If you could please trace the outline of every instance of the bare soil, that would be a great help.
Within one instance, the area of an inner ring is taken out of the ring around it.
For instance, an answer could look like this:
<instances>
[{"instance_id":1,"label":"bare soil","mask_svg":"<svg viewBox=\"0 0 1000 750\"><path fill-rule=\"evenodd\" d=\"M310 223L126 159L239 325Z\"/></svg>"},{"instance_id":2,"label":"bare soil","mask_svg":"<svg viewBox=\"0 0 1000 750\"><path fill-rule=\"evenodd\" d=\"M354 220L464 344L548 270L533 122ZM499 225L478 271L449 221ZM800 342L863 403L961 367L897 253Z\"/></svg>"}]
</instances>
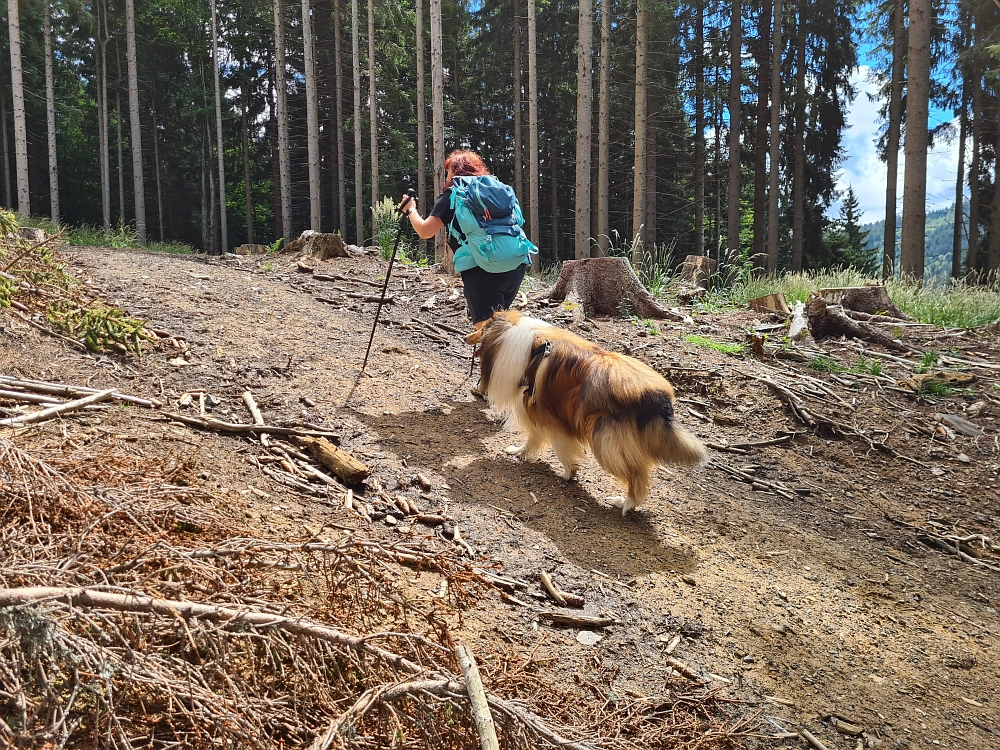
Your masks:
<instances>
[{"instance_id":1,"label":"bare soil","mask_svg":"<svg viewBox=\"0 0 1000 750\"><path fill-rule=\"evenodd\" d=\"M515 597L532 606L545 598L537 586L539 572L548 571L563 589L585 596L587 613L609 613L618 619L594 646L579 643L576 630L539 621L536 611L491 593L464 613L464 631L484 655L484 681L506 667L489 656L497 645L534 663L553 680L571 680L610 700L615 692L655 696L671 672L666 649L677 634L682 637L672 654L735 703L734 714L761 715L766 735L805 726L826 748L1000 748L1000 615L1000 558L978 537L963 546L971 562L921 541L927 534L1000 537L1000 369L975 368L976 382L951 394L914 398L888 380L912 376L914 367L883 359L883 377L820 372L799 361L725 354L684 340L691 334L722 342L743 342L755 324L773 322L750 312L697 313L692 322L659 324L659 334L628 320L587 320L579 333L647 362L667 376L679 391L678 419L705 441L721 447L793 436L778 444L712 452L710 464L690 471L657 469L649 503L625 518L605 500L620 488L590 459L572 483L558 478L551 455L538 464L522 464L502 451L513 440L484 403L471 396L470 351L459 334L433 333L416 319L467 329L460 280L408 266L397 266L365 375L353 390L376 306L348 293L376 294L386 266L375 255L317 263L316 273L345 277L325 282L298 271L288 255L248 258L239 263L96 248L62 250L62 261L109 300L179 339L136 357L79 353L13 317L0 315L0 372L155 397L194 416L199 405L177 406L182 393L204 389L209 413L220 420L250 422L240 394L249 387L270 424L304 422L339 433L342 447L373 468L376 481L389 493L456 517L478 563L532 585ZM368 523L356 514L287 488L262 473L252 459L262 448L250 440L165 422L158 413L133 407L80 415L19 436L23 446L61 436L77 442L108 434L152 456L190 450L203 480L235 520L289 538L307 537L331 523L358 529ZM1000 366L1000 336L915 326L894 331L913 345ZM811 393L804 406L858 432L805 426L760 376L785 378ZM561 323L572 318L562 307L545 305L543 284L527 282L527 312ZM401 518L394 526L375 513L368 533L391 539L430 532ZM938 426L935 413L962 415L985 433L975 438ZM850 368L861 356L849 341L818 342L831 358ZM863 737L837 731L833 714L864 729ZM437 579L414 579L414 596L430 596ZM796 747L800 741L753 739L748 746ZM758 483L743 482L723 467L739 469ZM419 472L431 482L427 490L414 479Z\"/></svg>"}]
</instances>

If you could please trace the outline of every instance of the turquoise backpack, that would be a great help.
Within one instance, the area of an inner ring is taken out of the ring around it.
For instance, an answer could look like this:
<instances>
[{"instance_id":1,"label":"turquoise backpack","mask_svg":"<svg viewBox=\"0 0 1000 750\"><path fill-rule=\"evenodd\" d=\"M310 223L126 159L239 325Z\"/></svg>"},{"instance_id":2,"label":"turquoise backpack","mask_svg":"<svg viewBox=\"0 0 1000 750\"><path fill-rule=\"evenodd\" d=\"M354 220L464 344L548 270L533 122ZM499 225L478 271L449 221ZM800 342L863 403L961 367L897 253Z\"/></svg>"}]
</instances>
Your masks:
<instances>
[{"instance_id":1,"label":"turquoise backpack","mask_svg":"<svg viewBox=\"0 0 1000 750\"><path fill-rule=\"evenodd\" d=\"M459 242L454 258L455 270L461 272L477 266L488 272L501 273L513 270L523 264L531 265L531 256L538 250L527 238L521 228L524 221L518 202L512 189L491 175L480 176L462 176L453 178L450 205L455 212L454 219L449 225L449 234Z\"/></svg>"}]
</instances>

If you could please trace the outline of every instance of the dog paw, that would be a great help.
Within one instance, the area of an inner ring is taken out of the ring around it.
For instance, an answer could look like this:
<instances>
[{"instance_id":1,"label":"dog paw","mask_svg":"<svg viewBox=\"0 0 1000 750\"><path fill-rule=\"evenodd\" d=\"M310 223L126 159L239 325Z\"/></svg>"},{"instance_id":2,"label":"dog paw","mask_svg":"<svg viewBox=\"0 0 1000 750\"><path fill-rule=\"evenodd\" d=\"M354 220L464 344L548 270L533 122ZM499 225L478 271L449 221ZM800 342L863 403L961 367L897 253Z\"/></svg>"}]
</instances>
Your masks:
<instances>
[{"instance_id":1,"label":"dog paw","mask_svg":"<svg viewBox=\"0 0 1000 750\"><path fill-rule=\"evenodd\" d=\"M573 480L576 476L577 472L577 468L564 468L562 474L562 478L567 481Z\"/></svg>"},{"instance_id":2,"label":"dog paw","mask_svg":"<svg viewBox=\"0 0 1000 750\"><path fill-rule=\"evenodd\" d=\"M629 511L634 509L636 507L634 501L630 498L619 496L612 496L607 498L609 503L614 507L621 508L623 516L627 515Z\"/></svg>"}]
</instances>

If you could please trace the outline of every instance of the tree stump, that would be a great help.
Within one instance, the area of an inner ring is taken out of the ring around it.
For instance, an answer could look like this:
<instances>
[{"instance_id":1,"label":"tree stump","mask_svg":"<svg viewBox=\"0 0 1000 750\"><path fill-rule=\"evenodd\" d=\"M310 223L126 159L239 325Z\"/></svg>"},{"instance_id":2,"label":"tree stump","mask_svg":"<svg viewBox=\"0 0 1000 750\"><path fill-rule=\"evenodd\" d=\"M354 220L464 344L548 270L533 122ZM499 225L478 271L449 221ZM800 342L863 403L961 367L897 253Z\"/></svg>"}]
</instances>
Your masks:
<instances>
[{"instance_id":1,"label":"tree stump","mask_svg":"<svg viewBox=\"0 0 1000 750\"><path fill-rule=\"evenodd\" d=\"M602 257L564 262L560 276L549 295L550 300L563 300L579 304L588 317L633 315L644 318L683 320L682 316L662 308L640 282L627 259L622 257Z\"/></svg>"},{"instance_id":2,"label":"tree stump","mask_svg":"<svg viewBox=\"0 0 1000 750\"><path fill-rule=\"evenodd\" d=\"M282 253L298 253L324 260L334 257L348 257L348 252L342 237L335 233L320 233L309 230L305 230L298 238L289 243L282 249Z\"/></svg>"},{"instance_id":3,"label":"tree stump","mask_svg":"<svg viewBox=\"0 0 1000 750\"><path fill-rule=\"evenodd\" d=\"M682 281L688 282L701 289L708 290L711 286L711 279L717 272L717 262L707 256L687 255L681 267L680 276Z\"/></svg>"},{"instance_id":4,"label":"tree stump","mask_svg":"<svg viewBox=\"0 0 1000 750\"><path fill-rule=\"evenodd\" d=\"M871 285L860 287L832 288L817 290L816 294L830 304L841 305L846 309L869 314L880 314L904 320L909 320L907 316L897 308L889 296L886 287L878 285Z\"/></svg>"},{"instance_id":5,"label":"tree stump","mask_svg":"<svg viewBox=\"0 0 1000 750\"><path fill-rule=\"evenodd\" d=\"M885 333L863 322L854 320L848 317L841 306L828 304L826 300L814 293L806 302L806 313L811 333L815 339L844 336L869 341L893 350L909 353L920 352L918 350L890 337Z\"/></svg>"}]
</instances>

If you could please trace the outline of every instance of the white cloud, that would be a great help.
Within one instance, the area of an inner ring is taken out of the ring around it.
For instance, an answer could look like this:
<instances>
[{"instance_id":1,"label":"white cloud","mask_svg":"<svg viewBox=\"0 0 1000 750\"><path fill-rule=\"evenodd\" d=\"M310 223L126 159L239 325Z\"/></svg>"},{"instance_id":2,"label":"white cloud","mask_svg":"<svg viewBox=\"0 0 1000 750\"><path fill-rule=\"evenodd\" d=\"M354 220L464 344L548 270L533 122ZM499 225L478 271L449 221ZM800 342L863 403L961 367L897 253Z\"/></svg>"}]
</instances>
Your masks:
<instances>
[{"instance_id":1,"label":"white cloud","mask_svg":"<svg viewBox=\"0 0 1000 750\"><path fill-rule=\"evenodd\" d=\"M875 92L876 86L866 80L870 70L867 66L861 66L851 78L859 93L847 112L848 128L845 132L843 142L846 158L838 174L837 189L845 190L851 184L857 196L864 223L879 221L885 218L886 167L878 158L875 145L878 135L880 101L869 101L869 94ZM950 142L939 140L928 153L926 205L929 211L949 207L954 201L957 164L957 137ZM897 213L902 211L904 160L901 146L897 175ZM946 119L950 113L932 109L930 126L934 127ZM830 208L830 215L839 215L839 202Z\"/></svg>"}]
</instances>

